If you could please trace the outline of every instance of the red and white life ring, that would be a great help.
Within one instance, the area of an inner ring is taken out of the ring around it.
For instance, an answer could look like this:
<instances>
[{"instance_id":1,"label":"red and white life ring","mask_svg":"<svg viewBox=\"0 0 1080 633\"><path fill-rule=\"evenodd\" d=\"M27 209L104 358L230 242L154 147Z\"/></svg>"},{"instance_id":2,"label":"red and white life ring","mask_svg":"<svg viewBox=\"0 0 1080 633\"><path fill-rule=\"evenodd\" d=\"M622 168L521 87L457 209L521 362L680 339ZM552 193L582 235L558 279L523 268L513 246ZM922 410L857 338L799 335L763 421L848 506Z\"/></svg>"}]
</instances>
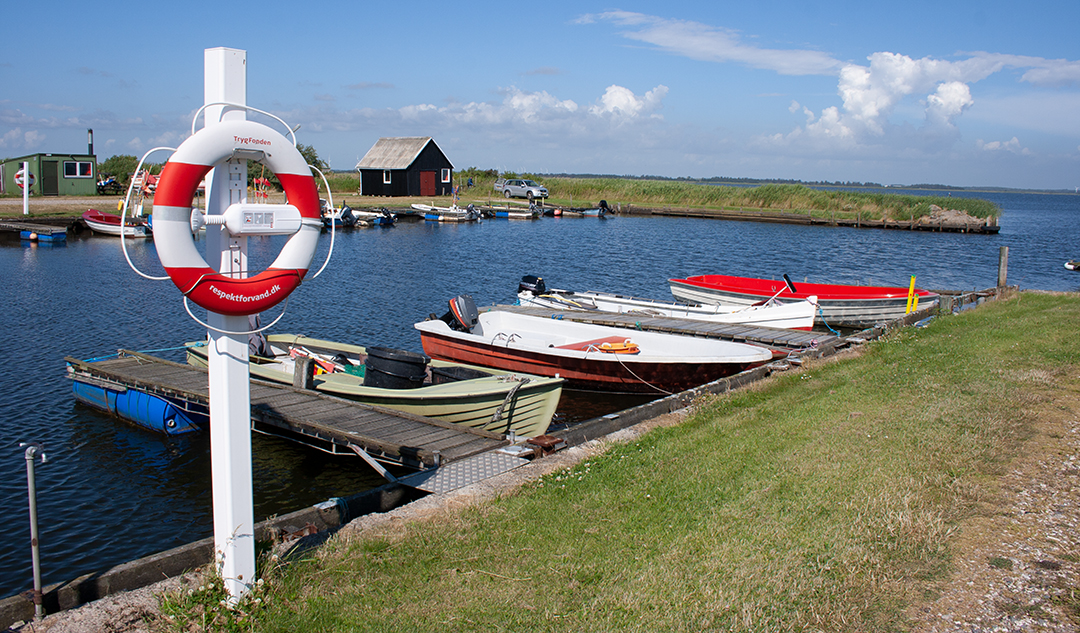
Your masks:
<instances>
[{"instance_id":1,"label":"red and white life ring","mask_svg":"<svg viewBox=\"0 0 1080 633\"><path fill-rule=\"evenodd\" d=\"M321 229L320 206L316 184L305 159L290 141L269 127L252 121L240 120L222 122L202 129L182 143L163 168L156 188L153 213L155 246L163 266L172 281L190 301L212 312L234 316L255 314L269 309L287 297L300 283L310 266ZM220 273L208 265L195 246L191 224L192 203L199 184L211 169L233 157L237 152L248 153L258 151L263 153L262 163L277 175L290 204L299 210L302 220L301 229L291 236L274 262L264 271L252 277L236 278Z\"/></svg>"},{"instance_id":2,"label":"red and white life ring","mask_svg":"<svg viewBox=\"0 0 1080 633\"><path fill-rule=\"evenodd\" d=\"M23 189L26 184L26 180L28 180L29 186L33 187L36 181L35 175L31 172L29 172L29 178L25 178L24 169L19 169L14 176L14 180L17 186Z\"/></svg>"}]
</instances>

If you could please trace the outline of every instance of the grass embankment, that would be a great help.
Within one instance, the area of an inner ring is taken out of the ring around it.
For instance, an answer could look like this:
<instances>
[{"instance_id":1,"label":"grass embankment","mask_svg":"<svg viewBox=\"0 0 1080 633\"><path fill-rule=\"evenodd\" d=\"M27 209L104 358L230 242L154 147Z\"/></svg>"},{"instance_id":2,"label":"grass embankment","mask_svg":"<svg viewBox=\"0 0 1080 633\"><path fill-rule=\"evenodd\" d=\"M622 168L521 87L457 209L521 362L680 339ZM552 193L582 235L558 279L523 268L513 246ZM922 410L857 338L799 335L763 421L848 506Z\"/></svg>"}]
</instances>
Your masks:
<instances>
[{"instance_id":1,"label":"grass embankment","mask_svg":"<svg viewBox=\"0 0 1080 633\"><path fill-rule=\"evenodd\" d=\"M977 219L997 218L1001 211L994 203L981 199L941 196L921 196L886 193L867 193L837 190L824 191L801 185L771 184L752 188L698 184L693 182L608 178L579 178L531 177L549 188L551 204L582 207L595 205L603 198L614 208L617 204L648 208L670 208L698 210L763 210L796 213L824 219L843 219L913 221L930 214L930 205L963 211ZM461 189L461 204L500 201L500 195L493 190L494 178L485 172L468 170L456 175L456 183L464 183L472 173L475 186ZM356 175L334 174L330 179L332 191L346 198L357 190L358 182ZM359 205L385 205L387 198L355 198Z\"/></svg>"},{"instance_id":2,"label":"grass embankment","mask_svg":"<svg viewBox=\"0 0 1080 633\"><path fill-rule=\"evenodd\" d=\"M1024 294L954 316L935 319L925 330L908 328L865 346L860 354L781 375L753 389L701 401L682 425L654 430L631 443L613 445L601 456L535 482L503 498L471 508L334 540L304 560L270 572L254 624L242 617L236 626L263 631L610 631L795 630L884 631L905 629L904 608L930 595L951 567L950 550L959 522L978 513L992 513L996 479L1023 450L1037 408L1046 406L1055 389L1074 388L1080 366L1079 297ZM197 622L207 616L196 609L185 614Z\"/></svg>"}]
</instances>

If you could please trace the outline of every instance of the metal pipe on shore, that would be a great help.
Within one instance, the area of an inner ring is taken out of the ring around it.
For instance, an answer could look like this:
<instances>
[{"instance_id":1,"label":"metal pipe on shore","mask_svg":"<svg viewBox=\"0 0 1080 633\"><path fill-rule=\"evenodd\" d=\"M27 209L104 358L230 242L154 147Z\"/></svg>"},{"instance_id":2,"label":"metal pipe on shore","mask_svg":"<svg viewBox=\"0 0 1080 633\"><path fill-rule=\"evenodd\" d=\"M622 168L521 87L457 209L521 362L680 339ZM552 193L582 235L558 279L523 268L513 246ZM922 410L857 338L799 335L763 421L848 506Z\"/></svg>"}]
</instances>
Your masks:
<instances>
[{"instance_id":1,"label":"metal pipe on shore","mask_svg":"<svg viewBox=\"0 0 1080 633\"><path fill-rule=\"evenodd\" d=\"M19 447L26 447L24 456L26 461L28 486L29 511L31 535L33 581L33 601L35 609L34 620L40 620L44 617L42 602L42 589L39 550L39 536L37 518L35 474L35 468L34 463L35 459L39 454L43 465L47 460L43 447L40 443L33 442L29 443L22 442Z\"/></svg>"}]
</instances>

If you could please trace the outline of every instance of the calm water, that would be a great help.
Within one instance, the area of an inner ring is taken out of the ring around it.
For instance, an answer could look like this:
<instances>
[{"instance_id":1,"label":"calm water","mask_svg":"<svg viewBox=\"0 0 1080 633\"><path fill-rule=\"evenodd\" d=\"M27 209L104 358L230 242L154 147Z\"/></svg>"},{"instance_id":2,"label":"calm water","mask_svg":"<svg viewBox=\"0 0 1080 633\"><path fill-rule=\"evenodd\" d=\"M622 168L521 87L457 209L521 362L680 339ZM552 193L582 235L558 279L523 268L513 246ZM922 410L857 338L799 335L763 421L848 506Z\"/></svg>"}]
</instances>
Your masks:
<instances>
[{"instance_id":1,"label":"calm water","mask_svg":"<svg viewBox=\"0 0 1080 633\"><path fill-rule=\"evenodd\" d=\"M330 265L319 279L307 281L294 295L277 331L420 351L419 335L411 326L432 312L443 313L451 295L471 292L478 305L513 302L521 275L538 274L554 287L616 291L670 299L667 279L706 272L824 282L903 285L915 274L921 287L940 289L980 289L996 285L999 246L1010 246L1009 282L1025 289L1079 290L1080 274L1064 269L1063 262L1080 256L1080 195L977 194L999 203L1005 211L998 236L806 227L670 218L545 218L534 222L491 220L464 226L405 221L394 227L339 233ZM6 325L12 366L0 376L0 494L9 536L0 546L0 597L24 590L32 585L23 441L43 441L49 461L37 466L43 576L46 585L212 535L207 437L168 439L130 426L75 403L64 369L63 357L90 358L119 349L167 350L205 335L183 311L178 292L171 283L143 280L127 268L117 239L83 236L71 239L65 247L29 246L11 240L0 242L0 321ZM336 458L256 434L254 441L256 516L261 519L382 483L359 459ZM152 242L131 244L132 259L143 269L161 275ZM278 251L276 240L252 239L252 260L265 265ZM159 354L182 361L174 349ZM318 263L330 245L326 234Z\"/></svg>"}]
</instances>

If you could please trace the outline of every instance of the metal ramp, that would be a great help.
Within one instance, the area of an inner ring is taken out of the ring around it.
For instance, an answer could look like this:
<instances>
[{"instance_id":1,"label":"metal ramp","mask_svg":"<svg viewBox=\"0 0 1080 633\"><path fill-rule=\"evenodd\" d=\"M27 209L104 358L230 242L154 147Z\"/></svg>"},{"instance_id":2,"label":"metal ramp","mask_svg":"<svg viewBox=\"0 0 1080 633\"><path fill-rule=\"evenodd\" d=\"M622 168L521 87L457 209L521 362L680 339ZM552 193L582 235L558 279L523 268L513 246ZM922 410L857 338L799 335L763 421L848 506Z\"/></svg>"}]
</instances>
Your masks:
<instances>
[{"instance_id":1,"label":"metal ramp","mask_svg":"<svg viewBox=\"0 0 1080 633\"><path fill-rule=\"evenodd\" d=\"M431 493L446 493L509 471L529 463L530 460L497 451L489 451L461 460L444 464L436 468L414 473L398 479L398 483Z\"/></svg>"}]
</instances>

